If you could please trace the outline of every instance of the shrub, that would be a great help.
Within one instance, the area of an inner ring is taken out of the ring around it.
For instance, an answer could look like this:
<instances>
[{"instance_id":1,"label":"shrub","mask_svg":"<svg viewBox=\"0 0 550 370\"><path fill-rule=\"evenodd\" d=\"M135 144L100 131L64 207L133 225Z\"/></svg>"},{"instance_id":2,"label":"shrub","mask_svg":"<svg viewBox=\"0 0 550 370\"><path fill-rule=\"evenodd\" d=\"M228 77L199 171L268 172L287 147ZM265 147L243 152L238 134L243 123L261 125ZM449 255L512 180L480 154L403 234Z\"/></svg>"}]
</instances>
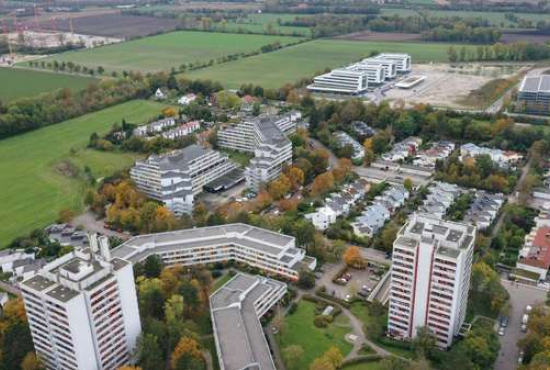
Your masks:
<instances>
[{"instance_id":1,"label":"shrub","mask_svg":"<svg viewBox=\"0 0 550 370\"><path fill-rule=\"evenodd\" d=\"M332 324L332 318L331 316L321 315L317 315L314 320L314 325L319 328L323 328L327 327L331 322Z\"/></svg>"}]
</instances>

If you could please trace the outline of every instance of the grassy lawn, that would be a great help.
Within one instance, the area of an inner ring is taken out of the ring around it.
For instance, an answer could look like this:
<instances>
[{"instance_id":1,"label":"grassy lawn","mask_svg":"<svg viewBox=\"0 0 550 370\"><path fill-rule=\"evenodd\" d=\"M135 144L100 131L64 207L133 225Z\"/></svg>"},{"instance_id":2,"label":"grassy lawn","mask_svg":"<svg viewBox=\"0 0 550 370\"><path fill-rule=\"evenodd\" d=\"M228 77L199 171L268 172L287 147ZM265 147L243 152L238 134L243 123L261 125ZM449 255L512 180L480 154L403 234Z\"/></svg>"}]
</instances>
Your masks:
<instances>
[{"instance_id":1,"label":"grassy lawn","mask_svg":"<svg viewBox=\"0 0 550 370\"><path fill-rule=\"evenodd\" d=\"M104 133L114 124L124 118L131 123L145 123L149 118L157 115L164 105L155 102L136 100L27 133L0 141L0 167L0 182L2 190L0 194L0 247L5 246L14 238L38 227L43 227L56 220L60 209L69 208L77 211L82 209L82 197L86 186L83 176L69 176L67 172L62 170L61 163L70 162L82 172L84 166L90 167L95 178L107 175L118 169L129 167L135 158L130 154L108 153L85 149L91 132Z\"/></svg>"},{"instance_id":2,"label":"grassy lawn","mask_svg":"<svg viewBox=\"0 0 550 370\"><path fill-rule=\"evenodd\" d=\"M228 155L231 160L232 160L238 164L243 167L246 167L249 163L250 161L253 157L253 155L248 153L244 153L227 149L221 149L220 151Z\"/></svg>"},{"instance_id":3,"label":"grassy lawn","mask_svg":"<svg viewBox=\"0 0 550 370\"><path fill-rule=\"evenodd\" d=\"M54 60L69 62L90 67L102 66L106 71L118 71L129 70L149 72L177 68L184 63L192 63L198 61L207 61L228 55L258 50L262 46L278 41L284 44L295 42L297 38L281 36L247 35L204 32L191 32L179 31L140 39L132 41L85 50L68 52L43 60L47 62Z\"/></svg>"},{"instance_id":4,"label":"grassy lawn","mask_svg":"<svg viewBox=\"0 0 550 370\"><path fill-rule=\"evenodd\" d=\"M379 364L379 361L373 361L371 362L367 362L355 364L347 366L344 366L340 369L345 370L380 370L381 368Z\"/></svg>"},{"instance_id":5,"label":"grassy lawn","mask_svg":"<svg viewBox=\"0 0 550 370\"><path fill-rule=\"evenodd\" d=\"M310 78L326 69L346 65L368 56L372 52L397 52L410 53L414 63L429 62L447 62L448 44L403 43L395 42L369 42L323 39L296 45L277 51L247 58L190 72L186 74L189 78L209 79L220 82L227 88L235 89L245 83L259 84L265 88L278 88L287 82L293 83L303 78Z\"/></svg>"},{"instance_id":6,"label":"grassy lawn","mask_svg":"<svg viewBox=\"0 0 550 370\"><path fill-rule=\"evenodd\" d=\"M62 88L70 88L76 90L82 89L95 80L91 78L54 73L35 71L13 68L0 68L0 101L8 101L20 98L31 97L36 95L42 93Z\"/></svg>"},{"instance_id":7,"label":"grassy lawn","mask_svg":"<svg viewBox=\"0 0 550 370\"><path fill-rule=\"evenodd\" d=\"M296 312L286 317L284 326L282 332L276 336L281 350L290 345L298 345L302 347L304 351L303 357L296 364L286 364L287 370L299 370L308 369L312 362L332 346L338 347L344 356L351 351L352 347L343 337L351 331L346 317L338 317L335 323L331 324L326 328L317 328L313 323L315 316L315 305L314 303L303 300L299 302Z\"/></svg>"}]
</instances>

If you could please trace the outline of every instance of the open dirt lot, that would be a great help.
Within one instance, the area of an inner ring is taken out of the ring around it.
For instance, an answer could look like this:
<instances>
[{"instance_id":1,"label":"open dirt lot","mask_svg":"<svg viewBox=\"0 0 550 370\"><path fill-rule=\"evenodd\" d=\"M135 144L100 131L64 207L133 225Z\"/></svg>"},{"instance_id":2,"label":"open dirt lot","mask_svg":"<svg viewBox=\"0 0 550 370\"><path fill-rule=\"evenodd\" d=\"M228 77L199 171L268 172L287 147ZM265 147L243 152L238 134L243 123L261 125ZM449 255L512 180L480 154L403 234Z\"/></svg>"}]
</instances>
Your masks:
<instances>
[{"instance_id":1,"label":"open dirt lot","mask_svg":"<svg viewBox=\"0 0 550 370\"><path fill-rule=\"evenodd\" d=\"M141 16L135 16L116 14L105 14L103 15L95 15L73 19L73 27L75 33L129 39L134 37L150 35L166 31L175 30L179 24L179 21L175 19L169 19ZM57 30L67 32L71 30L69 19L58 19L55 23ZM50 21L42 26L47 29L51 29L55 26Z\"/></svg>"},{"instance_id":2,"label":"open dirt lot","mask_svg":"<svg viewBox=\"0 0 550 370\"><path fill-rule=\"evenodd\" d=\"M417 41L421 41L421 35L412 33L403 33L381 32L362 31L334 37L336 39L340 39L356 41L378 41L391 42L393 41L398 42Z\"/></svg>"},{"instance_id":3,"label":"open dirt lot","mask_svg":"<svg viewBox=\"0 0 550 370\"><path fill-rule=\"evenodd\" d=\"M478 89L490 81L496 78L508 78L519 72L522 67L521 65L493 65L471 64L455 67L445 64L422 65L418 64L413 66L413 75L419 75L426 76L426 80L419 85L408 90L393 88L385 93L385 98L392 100L403 100L407 105L411 105L421 103L430 104L437 107L443 107L455 109L469 109L470 107L463 106L458 102L468 96L471 91Z\"/></svg>"},{"instance_id":4,"label":"open dirt lot","mask_svg":"<svg viewBox=\"0 0 550 370\"><path fill-rule=\"evenodd\" d=\"M506 43L520 42L520 41L524 42L537 43L544 43L550 40L550 35L533 34L527 33L503 33L501 38L501 42Z\"/></svg>"}]
</instances>

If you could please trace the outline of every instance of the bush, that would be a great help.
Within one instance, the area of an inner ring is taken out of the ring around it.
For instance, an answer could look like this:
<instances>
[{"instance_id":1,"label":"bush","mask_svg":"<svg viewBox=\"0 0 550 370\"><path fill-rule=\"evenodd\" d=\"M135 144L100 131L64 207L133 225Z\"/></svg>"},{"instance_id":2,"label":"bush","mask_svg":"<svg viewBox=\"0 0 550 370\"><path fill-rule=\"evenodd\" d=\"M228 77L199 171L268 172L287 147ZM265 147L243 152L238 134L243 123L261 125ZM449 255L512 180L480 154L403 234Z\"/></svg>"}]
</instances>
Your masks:
<instances>
[{"instance_id":1,"label":"bush","mask_svg":"<svg viewBox=\"0 0 550 370\"><path fill-rule=\"evenodd\" d=\"M314 325L319 328L323 328L327 327L331 322L332 324L332 316L321 315L317 315L314 320Z\"/></svg>"},{"instance_id":2,"label":"bush","mask_svg":"<svg viewBox=\"0 0 550 370\"><path fill-rule=\"evenodd\" d=\"M357 364L373 362L378 361L382 359L382 356L374 354L372 355L359 356L343 362L341 368L344 369L348 366Z\"/></svg>"},{"instance_id":3,"label":"bush","mask_svg":"<svg viewBox=\"0 0 550 370\"><path fill-rule=\"evenodd\" d=\"M290 315L294 314L296 312L297 308L297 306L298 306L296 302L292 302L289 308L288 313Z\"/></svg>"},{"instance_id":4,"label":"bush","mask_svg":"<svg viewBox=\"0 0 550 370\"><path fill-rule=\"evenodd\" d=\"M395 340L384 336L378 339L379 343L387 346L400 349L409 350L411 349L411 346L409 342Z\"/></svg>"},{"instance_id":5,"label":"bush","mask_svg":"<svg viewBox=\"0 0 550 370\"><path fill-rule=\"evenodd\" d=\"M218 270L213 270L211 274L213 279L220 278L218 277L222 276L222 271Z\"/></svg>"}]
</instances>

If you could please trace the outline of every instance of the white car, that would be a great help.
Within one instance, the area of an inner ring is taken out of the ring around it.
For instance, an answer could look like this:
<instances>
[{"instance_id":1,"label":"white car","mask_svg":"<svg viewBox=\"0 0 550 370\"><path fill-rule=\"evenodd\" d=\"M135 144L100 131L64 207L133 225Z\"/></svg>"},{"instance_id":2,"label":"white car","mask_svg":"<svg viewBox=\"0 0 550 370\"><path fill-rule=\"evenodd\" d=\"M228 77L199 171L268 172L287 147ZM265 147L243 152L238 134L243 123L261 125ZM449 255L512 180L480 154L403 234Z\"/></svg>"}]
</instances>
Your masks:
<instances>
[{"instance_id":1,"label":"white car","mask_svg":"<svg viewBox=\"0 0 550 370\"><path fill-rule=\"evenodd\" d=\"M346 295L344 300L349 303L350 301L351 303L352 296L349 294Z\"/></svg>"},{"instance_id":2,"label":"white car","mask_svg":"<svg viewBox=\"0 0 550 370\"><path fill-rule=\"evenodd\" d=\"M500 336L504 336L505 334L505 328L501 326L498 331L498 335Z\"/></svg>"},{"instance_id":3,"label":"white car","mask_svg":"<svg viewBox=\"0 0 550 370\"><path fill-rule=\"evenodd\" d=\"M524 351L520 351L518 358L518 363L520 366L523 362L524 355Z\"/></svg>"}]
</instances>

